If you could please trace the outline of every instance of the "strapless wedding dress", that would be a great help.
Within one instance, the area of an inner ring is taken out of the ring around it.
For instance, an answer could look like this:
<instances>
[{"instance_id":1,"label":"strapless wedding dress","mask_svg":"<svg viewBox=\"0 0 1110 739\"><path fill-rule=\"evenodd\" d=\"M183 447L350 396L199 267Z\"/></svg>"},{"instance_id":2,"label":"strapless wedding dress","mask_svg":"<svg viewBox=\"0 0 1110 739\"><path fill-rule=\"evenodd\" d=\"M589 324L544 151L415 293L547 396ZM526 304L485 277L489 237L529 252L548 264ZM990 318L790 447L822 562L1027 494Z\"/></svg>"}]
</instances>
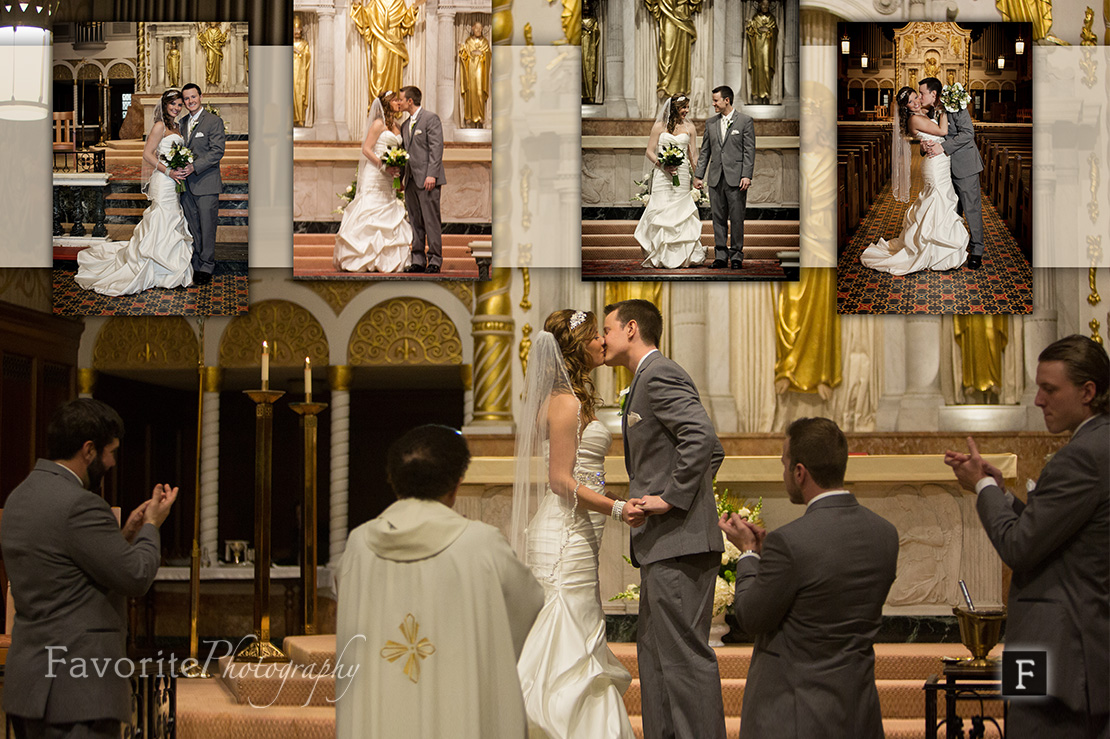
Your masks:
<instances>
[{"instance_id":1,"label":"strapless wedding dress","mask_svg":"<svg viewBox=\"0 0 1110 739\"><path fill-rule=\"evenodd\" d=\"M337 270L356 272L400 272L411 264L412 228L408 220L404 202L398 198L392 186L393 177L374 168L367 159L362 157L354 200L345 209L336 240L333 262ZM390 131L383 131L373 149L375 155L381 158L387 149L402 145L400 136Z\"/></svg>"},{"instance_id":2,"label":"strapless wedding dress","mask_svg":"<svg viewBox=\"0 0 1110 739\"><path fill-rule=\"evenodd\" d=\"M691 191L691 171L687 161L678 166L679 185L674 187L672 176L657 168L652 168L650 197L633 235L641 246L644 256L643 267L674 269L703 264L706 258L706 249L701 242L702 224ZM686 152L689 145L689 133L674 135L665 131L660 134L659 150L674 144Z\"/></svg>"},{"instance_id":3,"label":"strapless wedding dress","mask_svg":"<svg viewBox=\"0 0 1110 739\"><path fill-rule=\"evenodd\" d=\"M80 287L110 296L134 294L154 287L171 288L190 285L192 281L193 238L187 225L173 179L156 169L150 176L147 194L151 202L128 242L109 242L84 249L77 254L78 270L75 280ZM163 138L156 149L159 158L167 154L174 143L184 143L180 134L172 133Z\"/></svg>"},{"instance_id":4,"label":"strapless wedding dress","mask_svg":"<svg viewBox=\"0 0 1110 739\"><path fill-rule=\"evenodd\" d=\"M574 506L549 490L528 528L528 556L533 573L544 587L546 601L526 640L518 665L528 719L531 739L579 739L583 737L632 739L633 734L622 697L632 677L608 648L598 580L598 556L606 515ZM596 490L603 490L605 456L612 438L606 426L595 419L584 428L575 462L575 478Z\"/></svg>"},{"instance_id":5,"label":"strapless wedding dress","mask_svg":"<svg viewBox=\"0 0 1110 739\"><path fill-rule=\"evenodd\" d=\"M882 239L866 248L859 259L864 266L897 275L903 275L924 270L949 270L961 266L966 259L969 233L957 211L958 197L952 184L950 159L946 153L933 157L924 157L921 166L923 185L918 197L906 211L901 235L889 241ZM944 137L919 132L916 137L923 141L943 141Z\"/></svg>"}]
</instances>

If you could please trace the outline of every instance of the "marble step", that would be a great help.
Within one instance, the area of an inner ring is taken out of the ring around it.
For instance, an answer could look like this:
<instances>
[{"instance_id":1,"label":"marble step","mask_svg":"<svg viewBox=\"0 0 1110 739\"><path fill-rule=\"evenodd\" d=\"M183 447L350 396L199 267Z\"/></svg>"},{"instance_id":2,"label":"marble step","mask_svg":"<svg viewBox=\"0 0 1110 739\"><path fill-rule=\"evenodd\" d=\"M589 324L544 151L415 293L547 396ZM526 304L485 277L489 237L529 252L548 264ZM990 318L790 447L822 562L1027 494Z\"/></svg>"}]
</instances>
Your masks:
<instances>
[{"instance_id":1,"label":"marble step","mask_svg":"<svg viewBox=\"0 0 1110 739\"><path fill-rule=\"evenodd\" d=\"M248 225L217 225L216 241L218 250L221 244L232 245L241 245L245 247L248 241ZM106 222L109 240L118 241L128 241L137 226L138 220L134 222L124 223L118 223ZM90 222L85 222L86 235L91 234L95 224ZM72 226L72 223L64 221L63 226L67 236Z\"/></svg>"},{"instance_id":2,"label":"marble step","mask_svg":"<svg viewBox=\"0 0 1110 739\"><path fill-rule=\"evenodd\" d=\"M146 206L134 208L116 207L105 207L105 216L111 216L127 218L133 218L137 222L145 211ZM218 211L218 217L223 218L246 218L250 216L247 208L220 208Z\"/></svg>"},{"instance_id":3,"label":"marble step","mask_svg":"<svg viewBox=\"0 0 1110 739\"><path fill-rule=\"evenodd\" d=\"M923 719L890 719L884 718L883 723L885 739L926 739L926 731L924 726ZM725 717L726 739L739 739L740 723L739 717ZM631 726L637 739L644 739L642 716L629 716ZM998 737L998 733L993 731L993 727L988 727L987 737L994 739ZM938 733L934 739L945 736L943 733Z\"/></svg>"},{"instance_id":4,"label":"marble step","mask_svg":"<svg viewBox=\"0 0 1110 739\"><path fill-rule=\"evenodd\" d=\"M293 662L282 664L260 664L253 662L234 662L231 656L219 658L219 678L238 704L257 707L272 706L333 706L335 699L335 680L333 672L311 665L303 665Z\"/></svg>"},{"instance_id":5,"label":"marble step","mask_svg":"<svg viewBox=\"0 0 1110 739\"><path fill-rule=\"evenodd\" d=\"M211 739L215 737L236 737L240 739L335 739L335 706L273 706L263 709L237 703L228 687L218 677L211 679L179 679L177 683L176 702L176 739Z\"/></svg>"},{"instance_id":6,"label":"marble step","mask_svg":"<svg viewBox=\"0 0 1110 739\"><path fill-rule=\"evenodd\" d=\"M746 220L744 224L745 236L752 234L799 234L799 220ZM634 233L638 220L583 220L581 229L582 235L593 234ZM712 221L702 221L702 233L713 234L713 229Z\"/></svg>"},{"instance_id":7,"label":"marble step","mask_svg":"<svg viewBox=\"0 0 1110 739\"><path fill-rule=\"evenodd\" d=\"M294 277L316 277L366 275L379 276L380 273L356 273L335 271L331 255L324 257L310 257L294 256L293 269ZM401 273L405 278L420 279L439 279L446 278L477 279L479 273L477 262L473 259L450 259L445 257L441 265L441 271L437 274L419 274Z\"/></svg>"}]
</instances>

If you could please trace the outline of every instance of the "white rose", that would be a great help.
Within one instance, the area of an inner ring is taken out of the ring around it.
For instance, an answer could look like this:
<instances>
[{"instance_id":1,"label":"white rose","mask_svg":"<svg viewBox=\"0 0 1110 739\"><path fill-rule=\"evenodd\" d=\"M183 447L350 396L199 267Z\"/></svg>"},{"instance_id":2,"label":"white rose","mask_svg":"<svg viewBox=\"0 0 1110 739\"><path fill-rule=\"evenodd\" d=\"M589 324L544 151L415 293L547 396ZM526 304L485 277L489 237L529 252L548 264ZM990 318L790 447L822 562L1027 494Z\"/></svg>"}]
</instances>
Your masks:
<instances>
[{"instance_id":1,"label":"white rose","mask_svg":"<svg viewBox=\"0 0 1110 739\"><path fill-rule=\"evenodd\" d=\"M750 509L746 507L742 507L736 512L740 517L746 520L750 519L751 513Z\"/></svg>"}]
</instances>

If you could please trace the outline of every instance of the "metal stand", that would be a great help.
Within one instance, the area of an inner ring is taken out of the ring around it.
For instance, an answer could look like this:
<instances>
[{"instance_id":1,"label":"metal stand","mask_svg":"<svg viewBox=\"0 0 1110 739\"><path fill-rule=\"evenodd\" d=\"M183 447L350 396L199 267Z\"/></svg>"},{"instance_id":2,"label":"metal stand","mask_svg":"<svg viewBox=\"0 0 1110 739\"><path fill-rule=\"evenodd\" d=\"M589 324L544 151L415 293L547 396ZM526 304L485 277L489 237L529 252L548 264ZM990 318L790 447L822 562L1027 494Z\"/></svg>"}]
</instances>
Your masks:
<instances>
[{"instance_id":1,"label":"metal stand","mask_svg":"<svg viewBox=\"0 0 1110 739\"><path fill-rule=\"evenodd\" d=\"M317 431L317 415L327 408L327 403L307 402L289 404L293 411L300 415L304 439L303 545L300 565L303 601L302 615L305 635L317 634Z\"/></svg>"}]
</instances>

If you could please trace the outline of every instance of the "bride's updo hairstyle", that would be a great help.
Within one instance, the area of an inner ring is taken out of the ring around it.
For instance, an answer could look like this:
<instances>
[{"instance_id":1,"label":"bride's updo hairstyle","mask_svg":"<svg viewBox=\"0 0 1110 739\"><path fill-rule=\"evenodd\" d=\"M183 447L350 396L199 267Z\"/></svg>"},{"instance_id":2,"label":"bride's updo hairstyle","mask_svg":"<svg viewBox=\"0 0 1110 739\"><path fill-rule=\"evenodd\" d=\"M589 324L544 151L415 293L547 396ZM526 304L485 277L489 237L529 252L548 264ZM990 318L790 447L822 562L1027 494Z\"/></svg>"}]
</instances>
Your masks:
<instances>
[{"instance_id":1,"label":"bride's updo hairstyle","mask_svg":"<svg viewBox=\"0 0 1110 739\"><path fill-rule=\"evenodd\" d=\"M168 105L176 100L182 99L182 94L179 89L171 88L164 91L161 97L161 118L167 130L175 130L177 126L175 119L168 113Z\"/></svg>"},{"instance_id":2,"label":"bride's updo hairstyle","mask_svg":"<svg viewBox=\"0 0 1110 739\"><path fill-rule=\"evenodd\" d=\"M908 122L912 114L908 107L911 96L917 91L908 86L904 86L898 92L895 99L899 109L900 125L903 136L911 136L908 127Z\"/></svg>"},{"instance_id":3,"label":"bride's updo hairstyle","mask_svg":"<svg viewBox=\"0 0 1110 739\"><path fill-rule=\"evenodd\" d=\"M377 97L382 107L384 117L387 123L391 124L401 116L400 111L394 111L390 104L397 98L398 93L394 91L385 91Z\"/></svg>"},{"instance_id":4,"label":"bride's updo hairstyle","mask_svg":"<svg viewBox=\"0 0 1110 739\"><path fill-rule=\"evenodd\" d=\"M666 128L667 132L673 134L680 119L679 112L683 107L689 107L689 96L680 93L675 95L670 98L670 106L668 119L666 123Z\"/></svg>"},{"instance_id":5,"label":"bride's updo hairstyle","mask_svg":"<svg viewBox=\"0 0 1110 739\"><path fill-rule=\"evenodd\" d=\"M572 390L580 402L583 417L594 418L597 400L595 387L590 375L592 369L587 349L588 344L598 335L596 317L593 312L564 309L553 313L545 320L544 329L552 334L562 354L570 381Z\"/></svg>"}]
</instances>

